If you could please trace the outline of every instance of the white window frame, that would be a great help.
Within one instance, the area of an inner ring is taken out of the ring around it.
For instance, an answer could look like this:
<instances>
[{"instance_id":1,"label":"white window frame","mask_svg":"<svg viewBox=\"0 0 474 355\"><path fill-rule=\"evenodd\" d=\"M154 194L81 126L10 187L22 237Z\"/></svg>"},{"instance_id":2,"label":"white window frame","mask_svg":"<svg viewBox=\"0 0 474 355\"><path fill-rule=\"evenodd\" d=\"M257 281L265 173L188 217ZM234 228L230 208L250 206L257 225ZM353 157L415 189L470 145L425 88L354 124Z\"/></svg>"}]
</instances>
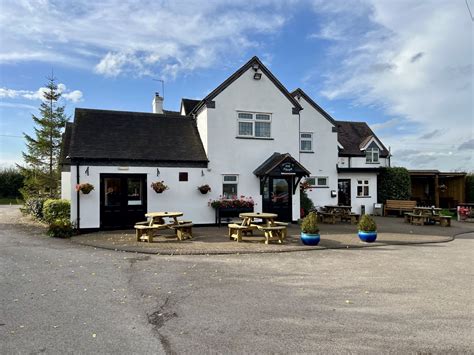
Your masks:
<instances>
[{"instance_id":1,"label":"white window frame","mask_svg":"<svg viewBox=\"0 0 474 355\"><path fill-rule=\"evenodd\" d=\"M271 128L272 124L272 114L264 112L253 112L241 111L237 111L237 137L244 138L267 139L272 138L272 132ZM256 133L256 122L268 123L270 127L270 132L269 136L256 136L255 131ZM248 123L252 123L252 135L246 135L240 134L240 122ZM266 115L270 118L267 120L257 119L257 115ZM253 118L240 118L239 115L244 114L251 115Z\"/></svg>"},{"instance_id":2,"label":"white window frame","mask_svg":"<svg viewBox=\"0 0 474 355\"><path fill-rule=\"evenodd\" d=\"M373 148L367 148L366 151L366 163L371 164L378 164L380 161L380 149L375 147L371 147Z\"/></svg>"},{"instance_id":3,"label":"white window frame","mask_svg":"<svg viewBox=\"0 0 474 355\"><path fill-rule=\"evenodd\" d=\"M300 152L314 152L313 145L313 132L300 132L300 148ZM304 141L309 141L311 146L309 150L307 149L302 149L302 145L301 143ZM305 137L304 139L302 136L303 134L312 136L309 138Z\"/></svg>"},{"instance_id":4,"label":"white window frame","mask_svg":"<svg viewBox=\"0 0 474 355\"><path fill-rule=\"evenodd\" d=\"M310 185L313 188L322 188L327 187L329 186L328 181L328 176L311 176L305 179ZM326 184L319 184L318 178L319 179L326 179ZM310 182L312 181L309 180L314 180L314 184Z\"/></svg>"},{"instance_id":5,"label":"white window frame","mask_svg":"<svg viewBox=\"0 0 474 355\"><path fill-rule=\"evenodd\" d=\"M358 178L357 183L356 191L357 193L357 197L370 197L370 181L365 179L359 180ZM359 193L359 187L361 187L361 193ZM366 187L367 189L364 188Z\"/></svg>"},{"instance_id":6,"label":"white window frame","mask_svg":"<svg viewBox=\"0 0 474 355\"><path fill-rule=\"evenodd\" d=\"M238 196L239 175L237 174L223 174L222 177L222 196L224 196L224 185L235 185L236 187L236 191L235 195ZM235 177L235 181L226 181L225 178L228 177Z\"/></svg>"}]
</instances>

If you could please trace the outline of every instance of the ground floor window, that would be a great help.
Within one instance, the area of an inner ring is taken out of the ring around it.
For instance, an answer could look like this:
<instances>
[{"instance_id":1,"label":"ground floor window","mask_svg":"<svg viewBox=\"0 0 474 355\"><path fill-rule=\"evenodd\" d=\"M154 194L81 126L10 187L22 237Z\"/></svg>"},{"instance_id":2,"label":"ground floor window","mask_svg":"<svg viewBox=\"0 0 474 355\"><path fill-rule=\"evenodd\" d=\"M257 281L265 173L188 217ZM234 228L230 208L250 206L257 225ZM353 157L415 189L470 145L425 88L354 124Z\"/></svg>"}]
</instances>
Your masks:
<instances>
[{"instance_id":1,"label":"ground floor window","mask_svg":"<svg viewBox=\"0 0 474 355\"><path fill-rule=\"evenodd\" d=\"M233 196L237 196L238 190L238 175L223 175L223 192L222 194L224 198L232 198Z\"/></svg>"},{"instance_id":2,"label":"ground floor window","mask_svg":"<svg viewBox=\"0 0 474 355\"><path fill-rule=\"evenodd\" d=\"M357 196L360 197L369 197L369 181L367 180L357 180Z\"/></svg>"},{"instance_id":3,"label":"ground floor window","mask_svg":"<svg viewBox=\"0 0 474 355\"><path fill-rule=\"evenodd\" d=\"M314 177L310 177L305 180L311 187L328 187L328 177L318 176Z\"/></svg>"}]
</instances>

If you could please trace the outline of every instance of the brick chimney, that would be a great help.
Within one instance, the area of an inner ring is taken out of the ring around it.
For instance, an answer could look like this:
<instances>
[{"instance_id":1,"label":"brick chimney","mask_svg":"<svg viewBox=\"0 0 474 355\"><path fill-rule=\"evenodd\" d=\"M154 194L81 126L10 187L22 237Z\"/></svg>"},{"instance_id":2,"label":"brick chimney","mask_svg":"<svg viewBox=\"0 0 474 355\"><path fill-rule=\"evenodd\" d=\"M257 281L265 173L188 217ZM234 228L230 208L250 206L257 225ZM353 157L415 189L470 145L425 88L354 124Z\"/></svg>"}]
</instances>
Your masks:
<instances>
[{"instance_id":1,"label":"brick chimney","mask_svg":"<svg viewBox=\"0 0 474 355\"><path fill-rule=\"evenodd\" d=\"M158 92L157 93L156 91L155 96L152 102L153 113L162 114L163 114L163 101L164 99L160 96Z\"/></svg>"}]
</instances>

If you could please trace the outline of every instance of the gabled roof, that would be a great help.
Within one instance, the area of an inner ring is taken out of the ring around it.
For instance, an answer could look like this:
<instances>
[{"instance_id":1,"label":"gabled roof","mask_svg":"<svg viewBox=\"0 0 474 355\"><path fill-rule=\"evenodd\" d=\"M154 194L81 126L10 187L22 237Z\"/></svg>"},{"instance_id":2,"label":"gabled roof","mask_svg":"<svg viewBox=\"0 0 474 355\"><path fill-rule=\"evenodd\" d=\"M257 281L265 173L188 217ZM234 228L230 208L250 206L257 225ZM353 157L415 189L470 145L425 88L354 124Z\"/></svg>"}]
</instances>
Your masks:
<instances>
[{"instance_id":1,"label":"gabled roof","mask_svg":"<svg viewBox=\"0 0 474 355\"><path fill-rule=\"evenodd\" d=\"M259 177L269 175L283 175L279 168L282 163L289 163L293 164L293 170L296 176L309 176L310 172L302 165L288 153L281 154L276 152L266 160L258 167L254 170L254 174Z\"/></svg>"},{"instance_id":2,"label":"gabled roof","mask_svg":"<svg viewBox=\"0 0 474 355\"><path fill-rule=\"evenodd\" d=\"M298 111L302 109L300 105L297 101L280 82L266 67L260 60L256 55L240 68L220 85L209 94L194 107L190 113L190 114L198 112L199 109L211 101L229 86L255 64L257 64L259 69L264 73L283 94L293 105Z\"/></svg>"},{"instance_id":3,"label":"gabled roof","mask_svg":"<svg viewBox=\"0 0 474 355\"><path fill-rule=\"evenodd\" d=\"M323 109L306 94L302 89L298 88L291 93L291 94L294 98L298 96L302 97L315 109L324 117L331 123L336 127L336 123L334 119Z\"/></svg>"},{"instance_id":4,"label":"gabled roof","mask_svg":"<svg viewBox=\"0 0 474 355\"><path fill-rule=\"evenodd\" d=\"M365 156L365 152L361 150L361 146L364 142L367 143L373 138L379 142L382 147L380 154L381 157L388 157L389 152L380 140L365 122L339 121L335 121L338 132L338 142L344 148L339 150L339 156Z\"/></svg>"},{"instance_id":5,"label":"gabled roof","mask_svg":"<svg viewBox=\"0 0 474 355\"><path fill-rule=\"evenodd\" d=\"M185 107L184 108L184 111L185 115L189 115L196 105L200 103L201 101L202 100L198 100L182 98L181 104L181 108Z\"/></svg>"},{"instance_id":6,"label":"gabled roof","mask_svg":"<svg viewBox=\"0 0 474 355\"><path fill-rule=\"evenodd\" d=\"M187 163L207 163L208 160L204 149L194 119L185 116L147 113L88 109L76 108L68 155L72 160L113 161L117 160L163 163L179 163L181 167Z\"/></svg>"}]
</instances>

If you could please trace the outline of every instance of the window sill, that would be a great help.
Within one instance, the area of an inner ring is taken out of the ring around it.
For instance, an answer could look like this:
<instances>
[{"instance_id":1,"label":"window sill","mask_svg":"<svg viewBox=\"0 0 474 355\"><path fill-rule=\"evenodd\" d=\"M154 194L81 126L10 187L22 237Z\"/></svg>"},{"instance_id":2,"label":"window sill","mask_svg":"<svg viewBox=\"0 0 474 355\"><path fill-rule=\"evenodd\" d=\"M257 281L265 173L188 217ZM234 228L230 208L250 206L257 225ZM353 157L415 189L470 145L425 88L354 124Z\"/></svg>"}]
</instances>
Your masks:
<instances>
[{"instance_id":1,"label":"window sill","mask_svg":"<svg viewBox=\"0 0 474 355\"><path fill-rule=\"evenodd\" d=\"M259 137L243 136L237 136L234 138L239 139L245 139L262 140L274 140L274 138L268 137Z\"/></svg>"},{"instance_id":2,"label":"window sill","mask_svg":"<svg viewBox=\"0 0 474 355\"><path fill-rule=\"evenodd\" d=\"M358 196L355 198L371 198L371 196Z\"/></svg>"},{"instance_id":3,"label":"window sill","mask_svg":"<svg viewBox=\"0 0 474 355\"><path fill-rule=\"evenodd\" d=\"M314 151L300 151L300 153L305 153L314 154Z\"/></svg>"},{"instance_id":4,"label":"window sill","mask_svg":"<svg viewBox=\"0 0 474 355\"><path fill-rule=\"evenodd\" d=\"M373 165L380 165L380 162L366 162L366 164Z\"/></svg>"},{"instance_id":5,"label":"window sill","mask_svg":"<svg viewBox=\"0 0 474 355\"><path fill-rule=\"evenodd\" d=\"M330 187L328 186L313 186L310 188L319 189L327 189Z\"/></svg>"}]
</instances>

